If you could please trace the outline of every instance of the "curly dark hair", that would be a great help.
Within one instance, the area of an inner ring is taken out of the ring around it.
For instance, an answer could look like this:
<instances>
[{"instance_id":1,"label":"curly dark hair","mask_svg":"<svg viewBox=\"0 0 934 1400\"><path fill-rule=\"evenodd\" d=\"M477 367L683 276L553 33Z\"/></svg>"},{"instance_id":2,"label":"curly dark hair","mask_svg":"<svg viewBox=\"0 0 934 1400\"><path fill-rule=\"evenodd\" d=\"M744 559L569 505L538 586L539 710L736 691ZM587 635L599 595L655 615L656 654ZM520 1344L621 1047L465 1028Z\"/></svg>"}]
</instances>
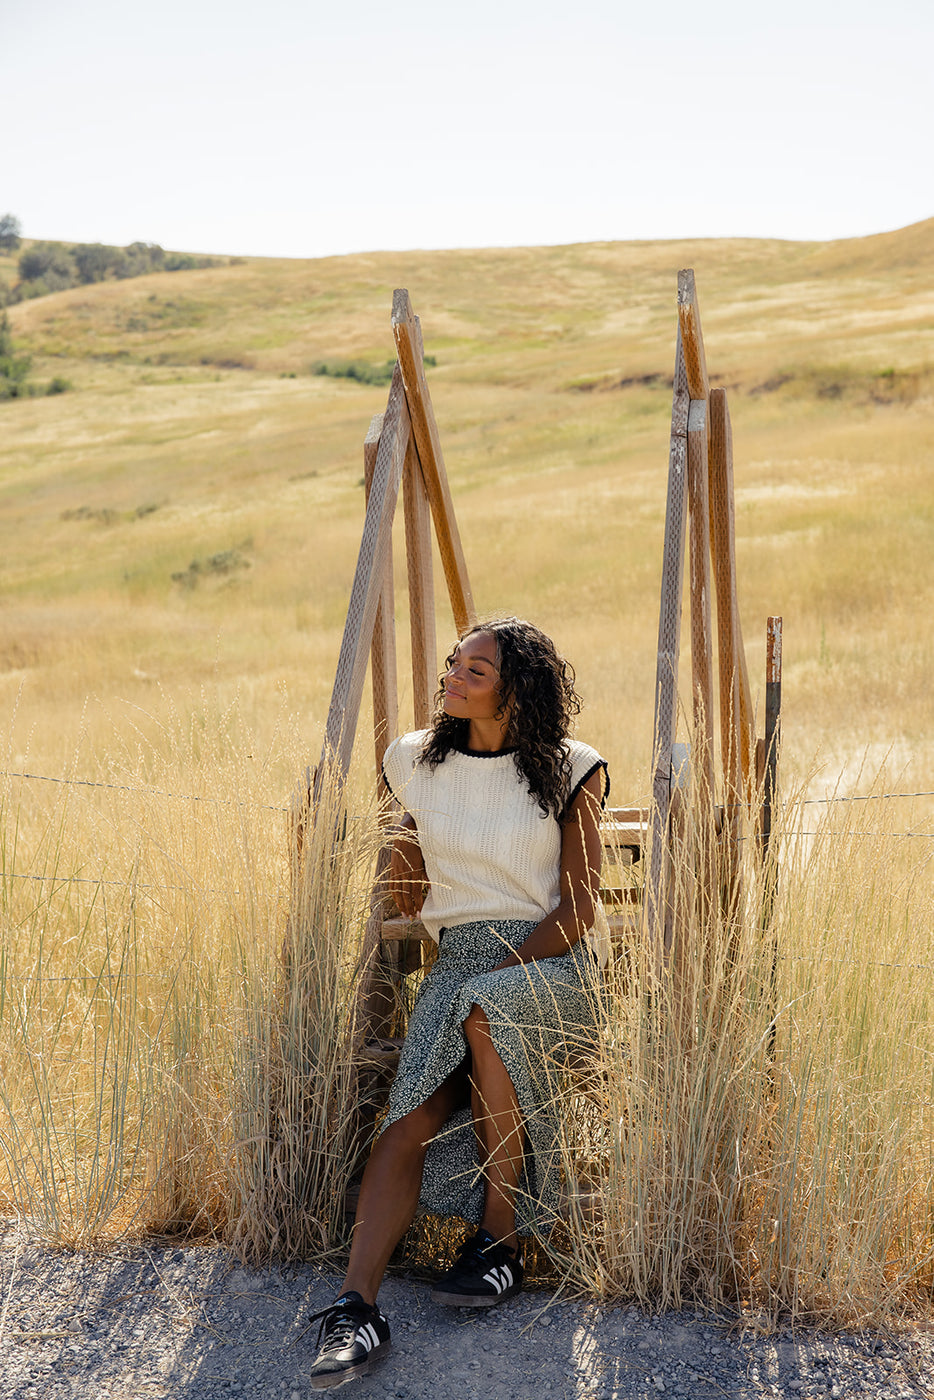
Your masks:
<instances>
[{"instance_id":1,"label":"curly dark hair","mask_svg":"<svg viewBox=\"0 0 934 1400\"><path fill-rule=\"evenodd\" d=\"M552 640L532 623L515 617L479 622L465 630L459 641L480 631L492 635L496 641L501 700L497 718L509 716L503 747L515 750L515 763L546 818L549 814L560 820L565 812L572 768L565 746L574 719L580 713L581 702L574 685L575 673L570 664L559 655ZM444 712L444 678L442 674L428 737L419 760L434 770L451 751L466 748L470 721ZM451 667L454 657L453 649L445 661L445 672Z\"/></svg>"}]
</instances>

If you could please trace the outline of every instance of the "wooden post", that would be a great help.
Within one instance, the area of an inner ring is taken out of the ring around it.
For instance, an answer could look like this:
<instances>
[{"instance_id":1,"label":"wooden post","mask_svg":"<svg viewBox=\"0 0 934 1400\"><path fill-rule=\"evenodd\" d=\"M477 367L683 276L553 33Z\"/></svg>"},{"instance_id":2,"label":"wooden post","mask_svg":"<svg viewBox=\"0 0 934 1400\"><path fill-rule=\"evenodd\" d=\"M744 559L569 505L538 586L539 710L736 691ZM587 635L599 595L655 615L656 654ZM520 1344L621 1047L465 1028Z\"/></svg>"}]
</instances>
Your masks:
<instances>
[{"instance_id":1,"label":"wooden post","mask_svg":"<svg viewBox=\"0 0 934 1400\"><path fill-rule=\"evenodd\" d=\"M372 484L327 722L321 760L315 778L315 802L326 773L343 781L348 773L379 601L382 594L391 544L391 527L411 430L400 368L396 365L375 460Z\"/></svg>"},{"instance_id":2,"label":"wooden post","mask_svg":"<svg viewBox=\"0 0 934 1400\"><path fill-rule=\"evenodd\" d=\"M704 801L712 805L715 800L713 730L711 579L709 537L707 416L706 400L692 400L689 409L687 439L687 465L690 532L691 644L694 737L695 751L693 766L696 783L705 790Z\"/></svg>"},{"instance_id":3,"label":"wooden post","mask_svg":"<svg viewBox=\"0 0 934 1400\"><path fill-rule=\"evenodd\" d=\"M772 812L776 792L778 756L781 741L780 726L782 668L782 617L769 616L767 623L766 652L766 680L765 749L761 835L761 847L764 860L769 858Z\"/></svg>"},{"instance_id":4,"label":"wooden post","mask_svg":"<svg viewBox=\"0 0 934 1400\"><path fill-rule=\"evenodd\" d=\"M777 863L771 850L772 811L777 791L777 772L781 735L782 623L782 617L769 616L767 624L766 697L766 715L763 796L760 842L763 866L763 900L761 918L763 931L769 931L777 886ZM774 1012L777 995L778 936L772 932L772 964L771 973L773 1017L769 1030L767 1048L770 1059L774 1057L776 1038Z\"/></svg>"},{"instance_id":5,"label":"wooden post","mask_svg":"<svg viewBox=\"0 0 934 1400\"><path fill-rule=\"evenodd\" d=\"M671 761L676 732L678 667L680 647L681 602L687 503L687 437L689 397L680 329L676 345L665 533L657 651L653 745L653 794L649 873L646 885L647 925L659 956L668 953L670 941L666 936L667 835L671 789Z\"/></svg>"},{"instance_id":6,"label":"wooden post","mask_svg":"<svg viewBox=\"0 0 934 1400\"><path fill-rule=\"evenodd\" d=\"M398 727L398 702L392 549L387 551L383 581L376 614L371 651L371 672L375 757L378 788L382 797L386 795L382 772L383 758L389 743L396 735ZM368 506L383 423L383 414L373 416L364 444L365 485Z\"/></svg>"},{"instance_id":7,"label":"wooden post","mask_svg":"<svg viewBox=\"0 0 934 1400\"><path fill-rule=\"evenodd\" d=\"M440 440L424 373L420 331L406 289L394 291L392 317L393 331L420 464L431 508L439 549L457 629L463 631L477 620L440 445Z\"/></svg>"},{"instance_id":8,"label":"wooden post","mask_svg":"<svg viewBox=\"0 0 934 1400\"><path fill-rule=\"evenodd\" d=\"M709 461L712 547L717 598L721 738L722 759L729 790L727 801L739 802L744 794L747 798L755 778L755 736L753 710L739 611L735 543L735 521L731 422L725 389L712 389L710 393Z\"/></svg>"},{"instance_id":9,"label":"wooden post","mask_svg":"<svg viewBox=\"0 0 934 1400\"><path fill-rule=\"evenodd\" d=\"M403 481L403 493L410 618L414 715L416 729L428 727L434 696L437 685L437 651L429 502L414 445L411 441L406 459Z\"/></svg>"},{"instance_id":10,"label":"wooden post","mask_svg":"<svg viewBox=\"0 0 934 1400\"><path fill-rule=\"evenodd\" d=\"M726 392L722 389L712 389L709 401L709 495L713 570L717 604L721 757L723 768L728 822L735 821L742 790L742 766L740 756L740 708L737 657L737 586L735 562L732 449Z\"/></svg>"},{"instance_id":11,"label":"wooden post","mask_svg":"<svg viewBox=\"0 0 934 1400\"><path fill-rule=\"evenodd\" d=\"M697 300L694 273L692 269L681 269L678 274L678 306L679 328L682 340L686 380L691 400L707 399L709 392L709 387L704 346Z\"/></svg>"}]
</instances>

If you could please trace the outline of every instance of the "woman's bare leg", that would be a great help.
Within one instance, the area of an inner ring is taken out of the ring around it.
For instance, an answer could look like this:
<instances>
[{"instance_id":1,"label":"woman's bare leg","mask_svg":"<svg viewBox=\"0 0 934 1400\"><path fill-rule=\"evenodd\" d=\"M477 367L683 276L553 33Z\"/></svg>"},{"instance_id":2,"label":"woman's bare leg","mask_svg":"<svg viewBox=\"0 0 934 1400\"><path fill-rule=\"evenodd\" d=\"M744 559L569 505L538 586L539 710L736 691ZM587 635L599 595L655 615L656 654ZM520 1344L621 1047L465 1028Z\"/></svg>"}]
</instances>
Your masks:
<instances>
[{"instance_id":1,"label":"woman's bare leg","mask_svg":"<svg viewBox=\"0 0 934 1400\"><path fill-rule=\"evenodd\" d=\"M428 1142L441 1128L461 1098L462 1086L456 1074L444 1082L422 1105L386 1128L376 1141L363 1176L357 1209L349 1262L342 1292L355 1290L370 1304L374 1303L389 1257L414 1217L419 1198L423 1168Z\"/></svg>"},{"instance_id":2,"label":"woman's bare leg","mask_svg":"<svg viewBox=\"0 0 934 1400\"><path fill-rule=\"evenodd\" d=\"M485 1173L485 1205L481 1226L513 1250L518 1246L515 1219L515 1197L522 1168L525 1136L522 1115L514 1086L492 1040L488 1018L480 1006L474 1004L463 1025L471 1051L472 1063L471 1075L473 1116L481 1150L481 1160Z\"/></svg>"}]
</instances>

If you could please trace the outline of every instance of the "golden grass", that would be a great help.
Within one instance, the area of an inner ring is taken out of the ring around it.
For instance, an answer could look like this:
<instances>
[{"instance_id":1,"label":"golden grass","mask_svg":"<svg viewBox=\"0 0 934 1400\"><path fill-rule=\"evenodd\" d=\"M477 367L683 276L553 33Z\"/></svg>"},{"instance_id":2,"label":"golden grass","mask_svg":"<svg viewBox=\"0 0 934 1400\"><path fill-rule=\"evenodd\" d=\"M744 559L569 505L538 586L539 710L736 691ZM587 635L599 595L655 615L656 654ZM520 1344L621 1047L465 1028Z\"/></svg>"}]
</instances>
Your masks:
<instances>
[{"instance_id":1,"label":"golden grass","mask_svg":"<svg viewBox=\"0 0 934 1400\"><path fill-rule=\"evenodd\" d=\"M355 1080L351 1049L357 961L367 909L376 820L361 804L336 846L330 833L341 824L336 788L326 786L320 826L309 831L299 864L289 862L290 795L283 776L297 771L296 735L284 713L273 745L262 753L234 704L221 712L209 706L157 733L158 747L138 724L132 747L115 734L109 758L77 781L50 784L3 780L3 954L0 963L0 1150L4 1167L0 1202L46 1238L73 1243L146 1228L227 1237L246 1254L331 1248L343 1229L341 1181L356 1165L345 1143ZM315 1132L332 1155L315 1155Z\"/></svg>"},{"instance_id":2,"label":"golden grass","mask_svg":"<svg viewBox=\"0 0 934 1400\"><path fill-rule=\"evenodd\" d=\"M560 1265L566 1285L613 1300L634 1299L651 1308L698 1302L772 1320L852 1327L884 1324L929 1310L934 1282L934 1072L929 931L933 907L931 828L911 842L891 836L899 817L882 796L872 804L833 805L823 812L791 800L782 810L775 834L779 863L771 924L762 929L763 875L747 852L742 867L746 894L736 915L702 914L701 848L709 836L696 801L677 861L675 947L662 975L649 938L634 942L612 968L604 1005L602 1045L586 1072L556 1078L568 1179L574 1184Z\"/></svg>"}]
</instances>

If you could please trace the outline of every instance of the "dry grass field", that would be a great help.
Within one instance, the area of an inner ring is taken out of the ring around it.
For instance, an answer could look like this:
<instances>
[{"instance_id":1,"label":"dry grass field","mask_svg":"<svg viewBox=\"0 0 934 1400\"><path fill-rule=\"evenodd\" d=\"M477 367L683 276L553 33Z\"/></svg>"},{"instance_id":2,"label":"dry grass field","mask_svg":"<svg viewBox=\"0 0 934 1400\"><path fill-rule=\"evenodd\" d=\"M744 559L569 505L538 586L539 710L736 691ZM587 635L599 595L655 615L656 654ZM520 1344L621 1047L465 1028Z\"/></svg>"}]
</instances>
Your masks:
<instances>
[{"instance_id":1,"label":"dry grass field","mask_svg":"<svg viewBox=\"0 0 934 1400\"><path fill-rule=\"evenodd\" d=\"M931 642L923 621L930 604L934 221L896 233L825 246L759 241L583 245L562 248L365 256L307 262L266 260L71 290L9 309L16 340L33 355L35 378L68 377L72 393L4 404L0 421L3 616L0 693L8 711L22 687L16 744L58 772L82 728L97 734L98 709L129 702L159 714L164 698L206 685L240 699L262 733L284 688L313 755L319 739L362 522L362 437L386 390L309 374L313 362L344 355L382 363L393 355L389 319L392 286L408 286L435 366L428 374L478 606L518 611L552 629L577 665L588 709L583 728L610 756L620 797L646 791L678 266L695 266L711 375L728 388L734 428L741 606L754 684L761 677L765 616L784 615L787 761L808 763L819 752L836 771L864 750L895 753L932 776ZM439 638L450 636L450 614L440 611Z\"/></svg>"},{"instance_id":2,"label":"dry grass field","mask_svg":"<svg viewBox=\"0 0 934 1400\"><path fill-rule=\"evenodd\" d=\"M847 1321L913 1309L930 1284L934 1229L930 975L930 799L878 801L878 793L934 790L934 646L928 621L934 601L934 220L892 234L828 244L733 240L359 256L311 261L260 260L82 287L8 308L14 338L39 379L68 378L68 393L0 403L0 695L3 933L0 995L6 1202L54 1238L88 1237L153 1221L226 1231L229 1239L334 1243L334 1211L293 1226L244 1219L252 1164L236 1146L258 1121L256 1064L289 1057L266 1022L284 926L314 928L323 916L290 906L284 808L304 766L317 758L363 520L362 439L387 390L311 372L316 361L390 359L392 288L407 286L423 327L433 401L478 607L526 614L550 631L575 663L586 706L579 733L607 753L618 803L647 800L678 267L695 268L712 382L727 386L733 425L740 602L754 696L762 709L765 616L784 616L783 769L788 797L877 794L861 807L790 806L781 821L818 835L792 842L776 921L787 957L778 980L782 1074L761 1060L764 1002L727 978L696 1022L695 1064L726 1053L719 1028L731 1017L730 1063L751 1068L728 1104L747 1176L701 1206L703 1247L672 1240L646 1100L611 1105L645 1149L601 1159L616 1201L641 1201L660 1233L634 1260L631 1216L617 1214L611 1265L581 1224L568 1268L577 1285L610 1295L668 1299L734 1287L774 1309ZM658 1097L688 1125L676 1167L681 1190L705 1170L719 1193L724 1161L716 1084L656 1081L651 1058L662 1030L642 1022L627 1034ZM355 816L368 808L370 744L360 743ZM360 865L345 876L351 905L370 849L360 817ZM408 609L397 541L399 638ZM439 606L439 644L451 638L450 612ZM659 1014L625 1002L620 1018ZM752 1113L773 1094L769 1123Z\"/></svg>"}]
</instances>

